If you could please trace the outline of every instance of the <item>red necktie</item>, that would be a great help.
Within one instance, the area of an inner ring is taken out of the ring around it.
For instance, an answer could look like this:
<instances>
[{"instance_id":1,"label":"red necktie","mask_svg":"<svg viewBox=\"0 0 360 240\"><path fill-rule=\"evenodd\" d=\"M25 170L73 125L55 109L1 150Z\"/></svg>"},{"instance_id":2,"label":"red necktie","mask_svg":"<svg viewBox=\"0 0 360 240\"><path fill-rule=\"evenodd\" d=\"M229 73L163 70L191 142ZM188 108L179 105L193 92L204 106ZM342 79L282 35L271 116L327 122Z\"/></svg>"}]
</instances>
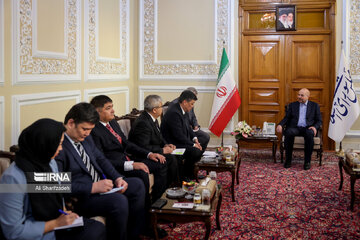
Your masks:
<instances>
[{"instance_id":1,"label":"red necktie","mask_svg":"<svg viewBox=\"0 0 360 240\"><path fill-rule=\"evenodd\" d=\"M106 124L106 128L115 136L120 143L121 145L122 143L122 139L112 128L109 124Z\"/></svg>"},{"instance_id":2,"label":"red necktie","mask_svg":"<svg viewBox=\"0 0 360 240\"><path fill-rule=\"evenodd\" d=\"M106 128L113 134L120 143L121 145L122 143L122 139L112 128L109 124L106 124ZM127 155L126 157L127 161L130 161L130 159Z\"/></svg>"}]
</instances>

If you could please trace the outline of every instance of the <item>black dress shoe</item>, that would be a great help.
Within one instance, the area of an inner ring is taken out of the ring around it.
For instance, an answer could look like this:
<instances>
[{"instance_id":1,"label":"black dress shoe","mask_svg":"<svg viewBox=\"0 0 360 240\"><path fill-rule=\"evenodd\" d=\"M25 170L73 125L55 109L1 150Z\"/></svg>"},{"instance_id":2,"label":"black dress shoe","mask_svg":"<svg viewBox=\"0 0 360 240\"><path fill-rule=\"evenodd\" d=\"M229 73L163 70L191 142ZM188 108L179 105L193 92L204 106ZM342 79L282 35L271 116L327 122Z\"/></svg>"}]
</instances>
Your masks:
<instances>
[{"instance_id":1,"label":"black dress shoe","mask_svg":"<svg viewBox=\"0 0 360 240\"><path fill-rule=\"evenodd\" d=\"M291 163L287 162L285 162L284 167L285 168L290 168L291 167Z\"/></svg>"},{"instance_id":2,"label":"black dress shoe","mask_svg":"<svg viewBox=\"0 0 360 240\"><path fill-rule=\"evenodd\" d=\"M304 166L304 170L309 170L311 168L311 164L309 163L305 163Z\"/></svg>"}]
</instances>

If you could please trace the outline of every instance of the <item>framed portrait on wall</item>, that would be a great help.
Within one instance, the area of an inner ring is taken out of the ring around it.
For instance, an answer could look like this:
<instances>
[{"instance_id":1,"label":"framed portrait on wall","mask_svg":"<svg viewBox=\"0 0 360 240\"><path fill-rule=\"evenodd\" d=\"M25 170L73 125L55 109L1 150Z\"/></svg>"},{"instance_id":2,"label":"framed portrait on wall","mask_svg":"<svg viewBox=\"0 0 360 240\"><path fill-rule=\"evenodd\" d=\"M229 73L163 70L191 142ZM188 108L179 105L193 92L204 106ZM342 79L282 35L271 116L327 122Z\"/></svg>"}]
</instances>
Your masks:
<instances>
[{"instance_id":1,"label":"framed portrait on wall","mask_svg":"<svg viewBox=\"0 0 360 240\"><path fill-rule=\"evenodd\" d=\"M276 31L295 31L296 29L296 6L294 5L284 5L280 6L277 6L276 9Z\"/></svg>"}]
</instances>

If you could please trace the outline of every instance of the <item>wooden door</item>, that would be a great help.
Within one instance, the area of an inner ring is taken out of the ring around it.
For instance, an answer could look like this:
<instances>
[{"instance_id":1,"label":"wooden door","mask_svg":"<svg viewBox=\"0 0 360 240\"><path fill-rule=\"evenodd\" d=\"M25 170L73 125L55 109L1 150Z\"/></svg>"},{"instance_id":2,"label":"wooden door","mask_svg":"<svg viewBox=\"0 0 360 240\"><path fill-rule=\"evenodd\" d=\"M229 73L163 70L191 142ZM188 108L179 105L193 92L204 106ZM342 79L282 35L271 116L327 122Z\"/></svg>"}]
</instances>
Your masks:
<instances>
[{"instance_id":1,"label":"wooden door","mask_svg":"<svg viewBox=\"0 0 360 240\"><path fill-rule=\"evenodd\" d=\"M245 119L250 126L256 125L262 127L263 121L278 123L281 119L281 113L284 108L284 93L283 86L285 85L284 76L285 71L284 62L284 35L274 35L270 36L244 36L243 43L242 65L241 67L242 71L241 92L242 103L241 112L241 119Z\"/></svg>"},{"instance_id":2,"label":"wooden door","mask_svg":"<svg viewBox=\"0 0 360 240\"><path fill-rule=\"evenodd\" d=\"M323 131L324 149L328 149L328 143L327 132L329 121L329 111L331 102L330 83L333 82L330 78L329 69L330 64L329 60L330 58L329 54L330 50L329 45L330 37L327 35L288 35L284 37L286 42L285 51L285 84L284 91L286 104L297 100L297 92L302 88L308 88L311 93L310 100L319 103L323 121Z\"/></svg>"}]
</instances>

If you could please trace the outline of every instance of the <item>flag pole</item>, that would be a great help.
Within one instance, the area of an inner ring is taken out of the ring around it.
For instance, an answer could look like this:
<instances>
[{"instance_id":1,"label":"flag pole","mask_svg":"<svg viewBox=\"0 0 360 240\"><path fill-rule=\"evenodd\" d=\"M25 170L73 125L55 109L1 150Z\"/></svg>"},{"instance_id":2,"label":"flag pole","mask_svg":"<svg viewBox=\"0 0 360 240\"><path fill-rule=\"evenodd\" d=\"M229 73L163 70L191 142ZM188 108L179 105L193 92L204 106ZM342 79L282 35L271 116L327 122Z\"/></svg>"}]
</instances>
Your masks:
<instances>
[{"instance_id":1,"label":"flag pole","mask_svg":"<svg viewBox=\"0 0 360 240\"><path fill-rule=\"evenodd\" d=\"M225 146L223 145L223 141L224 135L222 131L221 142L221 147Z\"/></svg>"},{"instance_id":2,"label":"flag pole","mask_svg":"<svg viewBox=\"0 0 360 240\"><path fill-rule=\"evenodd\" d=\"M339 151L336 152L336 155L342 157L344 156L344 152L342 148L342 141L340 141L339 147Z\"/></svg>"}]
</instances>

